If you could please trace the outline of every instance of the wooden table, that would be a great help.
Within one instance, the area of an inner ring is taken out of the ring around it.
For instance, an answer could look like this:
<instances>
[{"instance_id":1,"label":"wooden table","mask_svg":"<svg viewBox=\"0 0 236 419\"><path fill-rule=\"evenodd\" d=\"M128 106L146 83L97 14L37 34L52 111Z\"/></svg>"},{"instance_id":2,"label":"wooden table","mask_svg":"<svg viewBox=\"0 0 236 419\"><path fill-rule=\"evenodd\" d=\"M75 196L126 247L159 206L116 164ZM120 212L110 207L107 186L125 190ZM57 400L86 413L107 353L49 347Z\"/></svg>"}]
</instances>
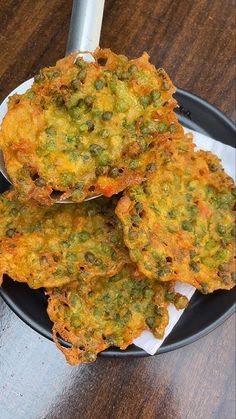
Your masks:
<instances>
[{"instance_id":1,"label":"wooden table","mask_svg":"<svg viewBox=\"0 0 236 419\"><path fill-rule=\"evenodd\" d=\"M19 320L1 299L0 309L0 419L13 419L126 418L191 419L205 418L233 419L235 411L235 331L235 320L233 316L211 334L188 346L171 353L140 359L100 359L94 364L71 367L66 364L63 356L52 343L43 338ZM184 88L208 100L235 120L235 115L233 83L234 73L233 63L234 47L234 0L106 0L101 42L101 47L110 47L115 51L133 57L138 56L145 50L149 53L154 64L165 68L177 86ZM0 0L0 101L19 84L33 75L43 66L50 65L63 56L65 51L71 8L71 0Z\"/></svg>"}]
</instances>

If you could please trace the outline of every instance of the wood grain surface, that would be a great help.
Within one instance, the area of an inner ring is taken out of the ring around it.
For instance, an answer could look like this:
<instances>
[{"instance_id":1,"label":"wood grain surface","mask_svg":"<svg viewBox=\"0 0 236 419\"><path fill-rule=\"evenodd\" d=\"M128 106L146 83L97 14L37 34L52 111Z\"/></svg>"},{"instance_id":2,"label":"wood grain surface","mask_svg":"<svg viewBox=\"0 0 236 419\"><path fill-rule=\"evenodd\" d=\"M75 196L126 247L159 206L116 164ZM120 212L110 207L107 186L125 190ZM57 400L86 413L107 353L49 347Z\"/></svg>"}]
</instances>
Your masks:
<instances>
[{"instance_id":1,"label":"wood grain surface","mask_svg":"<svg viewBox=\"0 0 236 419\"><path fill-rule=\"evenodd\" d=\"M234 419L235 415L235 317L233 316L209 335L186 347L167 354L139 359L111 359L99 358L95 364L70 367L53 344L40 336L15 316L2 300L0 300L0 419L70 419L131 418L186 419L204 418ZM139 55L145 50L149 53L154 64L165 68L177 86L188 90L206 99L235 120L234 85L235 70L234 65L235 43L235 0L106 0L101 41L101 47L110 47L116 52L126 54L131 58ZM72 2L68 0L0 0L0 101L15 87L33 75L43 66L50 65L63 56L65 52Z\"/></svg>"}]
</instances>

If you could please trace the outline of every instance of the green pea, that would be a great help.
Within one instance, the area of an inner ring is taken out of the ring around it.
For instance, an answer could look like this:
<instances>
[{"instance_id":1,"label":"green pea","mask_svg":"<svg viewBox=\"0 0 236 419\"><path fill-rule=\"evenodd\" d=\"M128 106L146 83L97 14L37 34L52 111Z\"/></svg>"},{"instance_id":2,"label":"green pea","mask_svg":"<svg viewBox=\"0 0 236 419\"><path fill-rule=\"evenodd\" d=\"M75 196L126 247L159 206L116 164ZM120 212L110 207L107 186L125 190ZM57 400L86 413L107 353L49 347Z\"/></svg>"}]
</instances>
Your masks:
<instances>
[{"instance_id":1,"label":"green pea","mask_svg":"<svg viewBox=\"0 0 236 419\"><path fill-rule=\"evenodd\" d=\"M146 171L150 173L152 173L156 171L157 167L156 163L149 163L146 167Z\"/></svg>"},{"instance_id":2,"label":"green pea","mask_svg":"<svg viewBox=\"0 0 236 419\"><path fill-rule=\"evenodd\" d=\"M107 112L103 112L102 117L103 120L106 121L111 119L113 115L113 112L105 111Z\"/></svg>"},{"instance_id":3,"label":"green pea","mask_svg":"<svg viewBox=\"0 0 236 419\"><path fill-rule=\"evenodd\" d=\"M163 317L163 311L161 307L156 306L155 309L156 316L157 314L158 316Z\"/></svg>"},{"instance_id":4,"label":"green pea","mask_svg":"<svg viewBox=\"0 0 236 419\"><path fill-rule=\"evenodd\" d=\"M143 210L143 204L141 202L137 202L135 205L135 209L138 214L142 212Z\"/></svg>"},{"instance_id":5,"label":"green pea","mask_svg":"<svg viewBox=\"0 0 236 419\"><path fill-rule=\"evenodd\" d=\"M84 69L81 69L77 75L77 79L81 81L84 81L86 77L87 73L88 72Z\"/></svg>"},{"instance_id":6,"label":"green pea","mask_svg":"<svg viewBox=\"0 0 236 419\"><path fill-rule=\"evenodd\" d=\"M80 109L84 108L85 102L84 104L84 99L83 98L79 98L77 104L77 105Z\"/></svg>"},{"instance_id":7,"label":"green pea","mask_svg":"<svg viewBox=\"0 0 236 419\"><path fill-rule=\"evenodd\" d=\"M175 307L179 310L186 308L189 302L187 297L182 295L178 295L174 300Z\"/></svg>"},{"instance_id":8,"label":"green pea","mask_svg":"<svg viewBox=\"0 0 236 419\"><path fill-rule=\"evenodd\" d=\"M144 291L144 297L149 298L153 297L154 293L154 292L155 291L150 288L145 288Z\"/></svg>"},{"instance_id":9,"label":"green pea","mask_svg":"<svg viewBox=\"0 0 236 419\"><path fill-rule=\"evenodd\" d=\"M142 134L146 136L147 135L149 135L151 131L150 128L151 127L146 126L142 126L141 129Z\"/></svg>"},{"instance_id":10,"label":"green pea","mask_svg":"<svg viewBox=\"0 0 236 419\"><path fill-rule=\"evenodd\" d=\"M196 262L192 261L191 261L189 265L191 269L195 272L199 272L200 271L200 267L199 266Z\"/></svg>"},{"instance_id":11,"label":"green pea","mask_svg":"<svg viewBox=\"0 0 236 419\"><path fill-rule=\"evenodd\" d=\"M122 71L118 77L120 80L125 81L123 80L128 80L130 77L130 73L126 71L123 72Z\"/></svg>"},{"instance_id":12,"label":"green pea","mask_svg":"<svg viewBox=\"0 0 236 419\"><path fill-rule=\"evenodd\" d=\"M205 294L209 293L209 288L207 283L203 283L203 282L199 285L201 285L201 291L204 295Z\"/></svg>"},{"instance_id":13,"label":"green pea","mask_svg":"<svg viewBox=\"0 0 236 419\"><path fill-rule=\"evenodd\" d=\"M189 255L192 260L196 255L197 254L195 250L193 249L192 248L189 252Z\"/></svg>"},{"instance_id":14,"label":"green pea","mask_svg":"<svg viewBox=\"0 0 236 419\"><path fill-rule=\"evenodd\" d=\"M81 322L80 317L78 314L73 314L70 319L70 320L72 327L76 328L80 326Z\"/></svg>"},{"instance_id":15,"label":"green pea","mask_svg":"<svg viewBox=\"0 0 236 419\"><path fill-rule=\"evenodd\" d=\"M38 231L41 231L41 227L42 227L40 222L34 222L36 223L32 223L28 228L28 230L30 233Z\"/></svg>"},{"instance_id":16,"label":"green pea","mask_svg":"<svg viewBox=\"0 0 236 419\"><path fill-rule=\"evenodd\" d=\"M91 95L87 96L84 98L84 103L89 107L91 107L95 99L95 97L93 96L89 96Z\"/></svg>"},{"instance_id":17,"label":"green pea","mask_svg":"<svg viewBox=\"0 0 236 419\"><path fill-rule=\"evenodd\" d=\"M158 275L159 277L167 275L169 272L170 274L170 270L168 266L164 267L163 267L158 270Z\"/></svg>"},{"instance_id":18,"label":"green pea","mask_svg":"<svg viewBox=\"0 0 236 419\"><path fill-rule=\"evenodd\" d=\"M29 91L28 95L27 93L27 98L30 100L34 100L35 98L35 93L33 91Z\"/></svg>"},{"instance_id":19,"label":"green pea","mask_svg":"<svg viewBox=\"0 0 236 419\"><path fill-rule=\"evenodd\" d=\"M6 235L10 238L12 238L14 235L16 231L14 228L10 228L6 231Z\"/></svg>"},{"instance_id":20,"label":"green pea","mask_svg":"<svg viewBox=\"0 0 236 419\"><path fill-rule=\"evenodd\" d=\"M49 71L47 71L46 74L47 78L50 80L55 78L59 76L60 74L60 72L58 71L53 71L55 72Z\"/></svg>"},{"instance_id":21,"label":"green pea","mask_svg":"<svg viewBox=\"0 0 236 419\"><path fill-rule=\"evenodd\" d=\"M90 253L89 251L85 253L85 260L90 263L93 264L94 264L96 259L95 255L91 252Z\"/></svg>"},{"instance_id":22,"label":"green pea","mask_svg":"<svg viewBox=\"0 0 236 419\"><path fill-rule=\"evenodd\" d=\"M188 208L187 208L191 215L194 216L197 214L198 210L198 206L195 204L193 205L192 205Z\"/></svg>"},{"instance_id":23,"label":"green pea","mask_svg":"<svg viewBox=\"0 0 236 419\"><path fill-rule=\"evenodd\" d=\"M141 96L139 99L140 104L145 108L149 105L150 105L152 100L150 96Z\"/></svg>"},{"instance_id":24,"label":"green pea","mask_svg":"<svg viewBox=\"0 0 236 419\"><path fill-rule=\"evenodd\" d=\"M137 239L138 235L138 232L134 230L131 228L130 227L128 234L128 236L130 240L134 240Z\"/></svg>"},{"instance_id":25,"label":"green pea","mask_svg":"<svg viewBox=\"0 0 236 419\"><path fill-rule=\"evenodd\" d=\"M45 79L45 77L43 73L41 73L39 74L34 77L34 81L37 83L39 83Z\"/></svg>"},{"instance_id":26,"label":"green pea","mask_svg":"<svg viewBox=\"0 0 236 419\"><path fill-rule=\"evenodd\" d=\"M110 177L115 178L119 176L120 175L119 170L117 167L114 167L110 169L108 173Z\"/></svg>"},{"instance_id":27,"label":"green pea","mask_svg":"<svg viewBox=\"0 0 236 419\"><path fill-rule=\"evenodd\" d=\"M92 132L94 129L94 124L92 120L87 120L86 123L88 127L88 132Z\"/></svg>"},{"instance_id":28,"label":"green pea","mask_svg":"<svg viewBox=\"0 0 236 419\"><path fill-rule=\"evenodd\" d=\"M18 215L19 211L17 208L13 208L10 210L10 214L14 216Z\"/></svg>"},{"instance_id":29,"label":"green pea","mask_svg":"<svg viewBox=\"0 0 236 419\"><path fill-rule=\"evenodd\" d=\"M146 139L142 136L141 136L137 138L137 142L138 142L140 147L142 151L146 151L148 148L148 143Z\"/></svg>"},{"instance_id":30,"label":"green pea","mask_svg":"<svg viewBox=\"0 0 236 419\"><path fill-rule=\"evenodd\" d=\"M176 219L177 215L177 211L173 209L169 211L167 215L168 215L168 217L172 219Z\"/></svg>"},{"instance_id":31,"label":"green pea","mask_svg":"<svg viewBox=\"0 0 236 419\"><path fill-rule=\"evenodd\" d=\"M107 166L109 160L109 156L107 152L104 151L99 155L98 160L98 164L101 166Z\"/></svg>"},{"instance_id":32,"label":"green pea","mask_svg":"<svg viewBox=\"0 0 236 419\"><path fill-rule=\"evenodd\" d=\"M217 227L217 231L220 235L224 235L226 232L226 227L224 225L220 224L218 224Z\"/></svg>"},{"instance_id":33,"label":"green pea","mask_svg":"<svg viewBox=\"0 0 236 419\"><path fill-rule=\"evenodd\" d=\"M88 132L88 125L85 123L84 123L80 125L80 131L83 132Z\"/></svg>"},{"instance_id":34,"label":"green pea","mask_svg":"<svg viewBox=\"0 0 236 419\"><path fill-rule=\"evenodd\" d=\"M165 295L165 299L168 301L173 302L174 300L174 294L170 292L166 292Z\"/></svg>"},{"instance_id":35,"label":"green pea","mask_svg":"<svg viewBox=\"0 0 236 419\"><path fill-rule=\"evenodd\" d=\"M57 107L60 107L64 105L65 103L64 99L62 95L58 95L54 100L55 103Z\"/></svg>"},{"instance_id":36,"label":"green pea","mask_svg":"<svg viewBox=\"0 0 236 419\"><path fill-rule=\"evenodd\" d=\"M79 144L80 142L80 137L78 136L74 137L76 136L70 135L66 135L66 139L65 137L67 143L74 143L72 142L77 141Z\"/></svg>"},{"instance_id":37,"label":"green pea","mask_svg":"<svg viewBox=\"0 0 236 419\"><path fill-rule=\"evenodd\" d=\"M155 322L155 317L148 317L146 320L147 325L151 328L154 326Z\"/></svg>"},{"instance_id":38,"label":"green pea","mask_svg":"<svg viewBox=\"0 0 236 419\"><path fill-rule=\"evenodd\" d=\"M100 90L104 88L105 84L105 80L101 79L97 79L94 83L94 86L96 90Z\"/></svg>"},{"instance_id":39,"label":"green pea","mask_svg":"<svg viewBox=\"0 0 236 419\"><path fill-rule=\"evenodd\" d=\"M46 181L42 178L37 178L34 183L36 183L34 184L38 187L42 187L46 185Z\"/></svg>"},{"instance_id":40,"label":"green pea","mask_svg":"<svg viewBox=\"0 0 236 419\"><path fill-rule=\"evenodd\" d=\"M82 156L83 161L86 161L90 159L90 155L85 153L83 153Z\"/></svg>"},{"instance_id":41,"label":"green pea","mask_svg":"<svg viewBox=\"0 0 236 419\"><path fill-rule=\"evenodd\" d=\"M54 127L49 127L45 129L46 134L49 135L55 135L56 133L56 131Z\"/></svg>"},{"instance_id":42,"label":"green pea","mask_svg":"<svg viewBox=\"0 0 236 419\"><path fill-rule=\"evenodd\" d=\"M85 68L87 67L87 63L84 61L82 57L78 57L75 62L75 65L80 68Z\"/></svg>"},{"instance_id":43,"label":"green pea","mask_svg":"<svg viewBox=\"0 0 236 419\"><path fill-rule=\"evenodd\" d=\"M216 165L213 163L208 163L208 167L211 172L216 172L218 169L217 165Z\"/></svg>"},{"instance_id":44,"label":"green pea","mask_svg":"<svg viewBox=\"0 0 236 419\"><path fill-rule=\"evenodd\" d=\"M96 354L91 352L86 352L88 353L84 353L84 358L85 356L86 361L91 362L95 361L97 356Z\"/></svg>"},{"instance_id":45,"label":"green pea","mask_svg":"<svg viewBox=\"0 0 236 419\"><path fill-rule=\"evenodd\" d=\"M191 221L187 220L185 220L182 222L182 226L183 230L191 232L189 231L192 231L193 227Z\"/></svg>"},{"instance_id":46,"label":"green pea","mask_svg":"<svg viewBox=\"0 0 236 419\"><path fill-rule=\"evenodd\" d=\"M70 84L70 88L75 91L79 89L81 84L79 80L77 79L73 79L75 80L72 80Z\"/></svg>"},{"instance_id":47,"label":"green pea","mask_svg":"<svg viewBox=\"0 0 236 419\"><path fill-rule=\"evenodd\" d=\"M133 74L137 72L138 70L137 66L134 64L130 65L128 68L128 72L131 74Z\"/></svg>"},{"instance_id":48,"label":"green pea","mask_svg":"<svg viewBox=\"0 0 236 419\"><path fill-rule=\"evenodd\" d=\"M139 166L139 162L136 160L132 160L129 164L129 168L132 170L134 170Z\"/></svg>"},{"instance_id":49,"label":"green pea","mask_svg":"<svg viewBox=\"0 0 236 419\"><path fill-rule=\"evenodd\" d=\"M95 173L97 177L102 176L104 173L105 175L105 168L101 166L100 166L95 169Z\"/></svg>"},{"instance_id":50,"label":"green pea","mask_svg":"<svg viewBox=\"0 0 236 419\"><path fill-rule=\"evenodd\" d=\"M76 107L72 107L74 108L70 108L68 111L68 113L72 119L78 119L80 116L80 110Z\"/></svg>"},{"instance_id":51,"label":"green pea","mask_svg":"<svg viewBox=\"0 0 236 419\"><path fill-rule=\"evenodd\" d=\"M236 227L233 227L231 231L231 235L232 237L236 237Z\"/></svg>"},{"instance_id":52,"label":"green pea","mask_svg":"<svg viewBox=\"0 0 236 419\"><path fill-rule=\"evenodd\" d=\"M178 129L175 123L171 123L168 128L168 131L171 133L175 133L179 130Z\"/></svg>"},{"instance_id":53,"label":"green pea","mask_svg":"<svg viewBox=\"0 0 236 419\"><path fill-rule=\"evenodd\" d=\"M82 181L78 181L80 182L76 183L75 188L79 190L82 190L84 186L84 182Z\"/></svg>"},{"instance_id":54,"label":"green pea","mask_svg":"<svg viewBox=\"0 0 236 419\"><path fill-rule=\"evenodd\" d=\"M44 97L43 96L40 100L40 104L42 108L43 109L47 109L47 103Z\"/></svg>"},{"instance_id":55,"label":"green pea","mask_svg":"<svg viewBox=\"0 0 236 419\"><path fill-rule=\"evenodd\" d=\"M82 196L82 192L78 190L74 190L76 191L73 191L72 195L71 195L73 200L77 201L80 200L81 196Z\"/></svg>"},{"instance_id":56,"label":"green pea","mask_svg":"<svg viewBox=\"0 0 236 419\"><path fill-rule=\"evenodd\" d=\"M236 282L236 272L232 272L231 275L232 280Z\"/></svg>"},{"instance_id":57,"label":"green pea","mask_svg":"<svg viewBox=\"0 0 236 419\"><path fill-rule=\"evenodd\" d=\"M77 261L77 255L75 253L69 252L66 254L66 258L69 262L73 262Z\"/></svg>"},{"instance_id":58,"label":"green pea","mask_svg":"<svg viewBox=\"0 0 236 419\"><path fill-rule=\"evenodd\" d=\"M109 135L109 131L105 129L103 129L99 131L98 135L102 137L103 138L107 138Z\"/></svg>"},{"instance_id":59,"label":"green pea","mask_svg":"<svg viewBox=\"0 0 236 419\"><path fill-rule=\"evenodd\" d=\"M159 99L161 95L159 91L155 89L151 91L151 97L153 101L155 101Z\"/></svg>"},{"instance_id":60,"label":"green pea","mask_svg":"<svg viewBox=\"0 0 236 419\"><path fill-rule=\"evenodd\" d=\"M167 132L167 127L166 123L162 122L159 122L157 126L157 131L161 133L165 132L166 130Z\"/></svg>"},{"instance_id":61,"label":"green pea","mask_svg":"<svg viewBox=\"0 0 236 419\"><path fill-rule=\"evenodd\" d=\"M73 184L74 178L74 173L69 172L65 172L61 174L60 179L61 177L61 182L63 186L69 186Z\"/></svg>"},{"instance_id":62,"label":"green pea","mask_svg":"<svg viewBox=\"0 0 236 419\"><path fill-rule=\"evenodd\" d=\"M89 147L89 151L92 156L94 156L94 157L99 155L103 150L103 148L98 144L91 144Z\"/></svg>"},{"instance_id":63,"label":"green pea","mask_svg":"<svg viewBox=\"0 0 236 419\"><path fill-rule=\"evenodd\" d=\"M61 276L65 273L64 272L62 269L58 268L53 272L54 277L55 276Z\"/></svg>"},{"instance_id":64,"label":"green pea","mask_svg":"<svg viewBox=\"0 0 236 419\"><path fill-rule=\"evenodd\" d=\"M83 243L90 239L91 237L90 233L86 231L80 231L82 232L78 232L77 235L78 240Z\"/></svg>"}]
</instances>

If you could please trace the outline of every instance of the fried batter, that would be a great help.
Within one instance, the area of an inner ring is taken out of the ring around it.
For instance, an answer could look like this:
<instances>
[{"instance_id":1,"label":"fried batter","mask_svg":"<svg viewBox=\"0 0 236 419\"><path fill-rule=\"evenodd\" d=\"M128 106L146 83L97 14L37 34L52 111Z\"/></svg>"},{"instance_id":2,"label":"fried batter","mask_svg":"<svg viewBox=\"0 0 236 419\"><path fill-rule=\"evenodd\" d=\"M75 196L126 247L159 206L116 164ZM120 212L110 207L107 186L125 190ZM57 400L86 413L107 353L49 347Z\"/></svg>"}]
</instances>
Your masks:
<instances>
[{"instance_id":1,"label":"fried batter","mask_svg":"<svg viewBox=\"0 0 236 419\"><path fill-rule=\"evenodd\" d=\"M235 285L234 246L235 229L233 209L235 202L235 188L232 179L226 175L217 157L209 152L201 151L196 152L190 136L186 135L183 139L173 141L167 140L162 142L156 151L157 170L150 174L147 181L136 187L128 189L118 204L116 212L122 222L124 230L125 242L130 251L131 260L138 264L139 270L148 277L162 281L179 281L190 283L203 293L207 294L217 289L230 289Z\"/></svg>"},{"instance_id":2,"label":"fried batter","mask_svg":"<svg viewBox=\"0 0 236 419\"><path fill-rule=\"evenodd\" d=\"M96 360L97 354L110 346L117 346L123 350L133 342L134 338L140 335L143 330L150 329L156 337L162 338L168 322L168 312L167 307L170 301L174 302L180 308L184 308L188 302L186 297L174 293L172 284L170 283L164 285L140 275L132 265L127 265L116 275L110 278L104 277L93 280L89 283L76 282L62 288L48 290L49 297L48 313L53 325L53 334L54 340L59 349L64 353L68 362L73 365L83 362L91 362ZM72 346L66 349L59 341L60 337Z\"/></svg>"},{"instance_id":3,"label":"fried batter","mask_svg":"<svg viewBox=\"0 0 236 419\"><path fill-rule=\"evenodd\" d=\"M49 208L23 205L11 198L11 192L1 194L0 201L0 284L4 273L9 275L13 279L20 282L27 282L31 288L62 286L78 279L88 280L92 277L109 276L116 274L127 260L127 251L124 246L121 227L119 221L114 213L114 209L107 199L101 199L84 203L79 205L73 204L58 204Z\"/></svg>"},{"instance_id":4,"label":"fried batter","mask_svg":"<svg viewBox=\"0 0 236 419\"><path fill-rule=\"evenodd\" d=\"M0 147L3 151L6 168L21 201L35 200L42 205L50 205L54 202L51 195L54 190L62 192L62 199L70 198L73 202L81 202L87 197L101 193L106 196L110 196L128 187L139 184L143 179L150 163L149 145L158 138L182 136L184 130L178 123L173 108L177 105L172 96L176 89L163 69L156 69L149 61L149 57L145 52L141 58L128 61L125 56L115 54L106 49L96 51L94 55L95 62L89 63L73 54L57 62L55 66L41 70L35 78L33 86L23 95L15 95L10 98L7 115L5 116L0 134Z\"/></svg>"}]
</instances>

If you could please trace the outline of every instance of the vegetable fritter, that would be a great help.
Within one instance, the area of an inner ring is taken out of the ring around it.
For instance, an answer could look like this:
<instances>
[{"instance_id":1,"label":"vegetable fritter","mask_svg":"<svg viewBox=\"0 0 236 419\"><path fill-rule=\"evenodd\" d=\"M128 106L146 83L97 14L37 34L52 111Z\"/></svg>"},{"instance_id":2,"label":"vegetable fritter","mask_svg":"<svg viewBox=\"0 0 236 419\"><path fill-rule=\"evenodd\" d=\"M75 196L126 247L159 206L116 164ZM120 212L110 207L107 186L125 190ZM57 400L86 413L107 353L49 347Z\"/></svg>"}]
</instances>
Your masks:
<instances>
[{"instance_id":1,"label":"vegetable fritter","mask_svg":"<svg viewBox=\"0 0 236 419\"><path fill-rule=\"evenodd\" d=\"M9 275L13 279L20 282L26 282L32 288L62 286L73 281L81 279L86 281L95 276L111 276L117 273L127 260L127 250L124 245L122 231L119 221L114 213L114 206L106 199L100 199L83 203L79 205L73 204L57 204L49 208L33 206L26 206L11 198L10 192L0 195L0 284L4 273Z\"/></svg>"},{"instance_id":2,"label":"vegetable fritter","mask_svg":"<svg viewBox=\"0 0 236 419\"><path fill-rule=\"evenodd\" d=\"M53 325L53 334L54 340L58 347L65 355L68 362L73 365L83 362L90 362L95 361L97 354L110 346L117 346L123 350L133 342L134 338L140 335L143 330L150 329L156 337L162 338L168 322L168 313L167 306L171 300L179 308L184 308L188 302L187 298L174 293L172 283L162 284L151 280L139 274L134 266L128 264L116 275L110 278L102 277L98 281L95 279L88 283L80 282L73 283L68 286L48 290L49 297L48 313ZM59 338L69 343L71 347L67 348L61 345Z\"/></svg>"},{"instance_id":3,"label":"vegetable fritter","mask_svg":"<svg viewBox=\"0 0 236 419\"><path fill-rule=\"evenodd\" d=\"M118 205L116 212L122 222L124 230L125 243L129 249L131 259L138 264L139 270L148 277L162 281L179 281L190 283L203 293L207 294L217 289L231 289L235 284L236 278L235 274L234 255L235 249L234 245L235 229L233 208L235 204L235 189L233 181L224 171L218 158L209 152L201 151L195 151L190 135L186 135L182 140L164 140L156 150L157 170L150 174L146 181L136 187L126 190Z\"/></svg>"},{"instance_id":4,"label":"vegetable fritter","mask_svg":"<svg viewBox=\"0 0 236 419\"><path fill-rule=\"evenodd\" d=\"M158 138L170 138L183 135L183 130L178 122L173 109L177 104L172 96L175 91L173 84L163 69L156 69L149 61L149 57L145 52L141 58L128 61L125 56L115 54L107 49L96 51L94 55L95 62L87 63L75 53L57 62L55 66L41 70L34 80L32 87L24 95L14 95L10 99L7 113L3 121L0 136L0 147L3 152L7 171L21 201L35 200L42 205L51 205L53 201L52 191L62 192L61 200L68 198L75 202L81 202L87 197L99 194L110 196L131 186L139 184L144 178L150 167L150 145Z\"/></svg>"}]
</instances>

